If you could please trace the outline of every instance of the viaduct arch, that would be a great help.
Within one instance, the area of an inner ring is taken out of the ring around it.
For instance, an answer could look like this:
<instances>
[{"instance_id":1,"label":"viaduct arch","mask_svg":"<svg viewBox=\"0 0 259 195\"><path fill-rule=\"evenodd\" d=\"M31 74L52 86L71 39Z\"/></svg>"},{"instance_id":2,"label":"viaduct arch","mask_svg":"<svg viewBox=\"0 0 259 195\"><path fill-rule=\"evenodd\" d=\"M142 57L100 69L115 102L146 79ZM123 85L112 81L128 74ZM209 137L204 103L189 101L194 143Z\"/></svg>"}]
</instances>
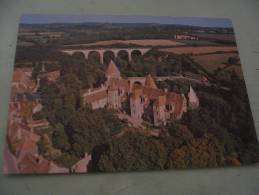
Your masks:
<instances>
[{"instance_id":1,"label":"viaduct arch","mask_svg":"<svg viewBox=\"0 0 259 195\"><path fill-rule=\"evenodd\" d=\"M82 52L85 56L86 59L88 59L91 52L97 52L99 54L100 58L100 61L103 65L104 57L104 53L109 51L112 52L113 52L115 58L117 58L120 51L124 51L128 54L128 58L130 62L132 59L132 53L138 51L136 52L140 52L141 55L143 55L152 48L100 48L96 49L94 48L92 49L66 49L60 50L71 55L76 52Z\"/></svg>"}]
</instances>

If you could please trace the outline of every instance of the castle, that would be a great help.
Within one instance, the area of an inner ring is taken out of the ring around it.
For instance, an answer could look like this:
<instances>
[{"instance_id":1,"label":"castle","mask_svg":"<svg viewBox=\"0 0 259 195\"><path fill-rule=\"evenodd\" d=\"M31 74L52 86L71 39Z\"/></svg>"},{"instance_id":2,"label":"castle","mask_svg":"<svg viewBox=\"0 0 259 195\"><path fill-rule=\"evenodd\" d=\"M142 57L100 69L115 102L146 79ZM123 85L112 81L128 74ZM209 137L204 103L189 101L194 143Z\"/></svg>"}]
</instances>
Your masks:
<instances>
[{"instance_id":1,"label":"castle","mask_svg":"<svg viewBox=\"0 0 259 195\"><path fill-rule=\"evenodd\" d=\"M81 91L82 101L83 99L83 104L88 104L94 109L103 108L105 107L117 110L122 110L122 103L129 100L130 110L130 117L136 120L143 120L144 116L148 116L148 117L154 126L158 126L165 125L168 119L173 115L177 119L181 119L183 113L187 112L187 108L192 109L196 109L199 105L199 100L191 86L186 98L184 94L179 94L165 90L159 89L156 85L153 78L150 74L145 77L129 77L125 79L121 77L119 69L116 66L112 60L107 67L106 74L106 80L99 88L84 90Z\"/></svg>"}]
</instances>

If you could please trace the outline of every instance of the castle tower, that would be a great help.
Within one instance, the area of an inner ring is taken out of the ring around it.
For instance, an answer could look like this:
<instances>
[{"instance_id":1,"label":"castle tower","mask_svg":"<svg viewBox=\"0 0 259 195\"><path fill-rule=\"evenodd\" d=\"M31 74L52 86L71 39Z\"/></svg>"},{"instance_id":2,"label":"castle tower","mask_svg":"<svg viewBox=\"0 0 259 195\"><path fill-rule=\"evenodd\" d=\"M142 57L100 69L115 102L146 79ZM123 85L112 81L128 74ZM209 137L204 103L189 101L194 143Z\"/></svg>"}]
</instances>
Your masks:
<instances>
[{"instance_id":1,"label":"castle tower","mask_svg":"<svg viewBox=\"0 0 259 195\"><path fill-rule=\"evenodd\" d=\"M164 95L158 96L158 99L156 100L154 105L153 106L154 121L154 125L156 126L165 125L166 123L166 115L165 110L166 110L165 106L166 102L166 96Z\"/></svg>"},{"instance_id":2,"label":"castle tower","mask_svg":"<svg viewBox=\"0 0 259 195\"><path fill-rule=\"evenodd\" d=\"M145 84L146 87L151 88L155 88L156 90L157 87L151 75L149 73L146 77Z\"/></svg>"},{"instance_id":3,"label":"castle tower","mask_svg":"<svg viewBox=\"0 0 259 195\"><path fill-rule=\"evenodd\" d=\"M115 63L111 60L106 71L106 77L109 81L110 78L120 79L121 78L119 69L116 67Z\"/></svg>"},{"instance_id":4,"label":"castle tower","mask_svg":"<svg viewBox=\"0 0 259 195\"><path fill-rule=\"evenodd\" d=\"M199 106L199 100L195 92L191 86L190 85L190 89L188 95L188 104L189 108L193 110L194 109L198 108Z\"/></svg>"},{"instance_id":5,"label":"castle tower","mask_svg":"<svg viewBox=\"0 0 259 195\"><path fill-rule=\"evenodd\" d=\"M143 92L141 88L139 89L134 89L134 90L130 98L130 105L131 115L132 117L140 120L141 118L142 120L142 116L144 112L144 101Z\"/></svg>"},{"instance_id":6,"label":"castle tower","mask_svg":"<svg viewBox=\"0 0 259 195\"><path fill-rule=\"evenodd\" d=\"M107 99L108 107L114 109L120 109L121 107L121 103L119 94L118 89L115 85L116 84L113 84L109 86L107 92Z\"/></svg>"}]
</instances>

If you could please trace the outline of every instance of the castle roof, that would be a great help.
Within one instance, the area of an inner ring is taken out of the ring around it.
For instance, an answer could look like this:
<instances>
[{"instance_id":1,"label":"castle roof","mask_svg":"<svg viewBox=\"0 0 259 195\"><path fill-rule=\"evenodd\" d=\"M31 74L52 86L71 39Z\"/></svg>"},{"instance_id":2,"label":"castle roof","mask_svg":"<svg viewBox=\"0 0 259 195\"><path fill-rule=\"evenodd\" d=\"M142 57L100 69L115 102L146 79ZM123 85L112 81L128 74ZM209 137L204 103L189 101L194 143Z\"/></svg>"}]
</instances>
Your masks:
<instances>
[{"instance_id":1,"label":"castle roof","mask_svg":"<svg viewBox=\"0 0 259 195\"><path fill-rule=\"evenodd\" d=\"M107 77L110 76L114 77L115 76L120 77L120 72L118 68L116 67L115 63L111 60L106 71L106 75Z\"/></svg>"},{"instance_id":2,"label":"castle roof","mask_svg":"<svg viewBox=\"0 0 259 195\"><path fill-rule=\"evenodd\" d=\"M160 107L161 106L165 105L166 103L166 96L164 95L160 95L162 96L158 96L158 98L156 102L156 106Z\"/></svg>"},{"instance_id":3,"label":"castle roof","mask_svg":"<svg viewBox=\"0 0 259 195\"><path fill-rule=\"evenodd\" d=\"M146 94L144 95L150 99L156 99L160 96L164 95L165 93L163 90L155 88L145 87L143 89L143 93Z\"/></svg>"},{"instance_id":4,"label":"castle roof","mask_svg":"<svg viewBox=\"0 0 259 195\"><path fill-rule=\"evenodd\" d=\"M129 86L128 81L124 79L114 78L110 78L108 81L109 90L110 89L125 89L123 90L127 91L129 90Z\"/></svg>"},{"instance_id":5,"label":"castle roof","mask_svg":"<svg viewBox=\"0 0 259 195\"><path fill-rule=\"evenodd\" d=\"M183 106L184 98L186 98L182 95L176 93L170 92L167 95L167 104L173 104L174 106L174 113L176 113L176 115L179 115L181 112Z\"/></svg>"},{"instance_id":6,"label":"castle roof","mask_svg":"<svg viewBox=\"0 0 259 195\"><path fill-rule=\"evenodd\" d=\"M157 88L157 87L151 75L149 73L146 77L145 84L146 87L151 88Z\"/></svg>"},{"instance_id":7,"label":"castle roof","mask_svg":"<svg viewBox=\"0 0 259 195\"><path fill-rule=\"evenodd\" d=\"M88 94L90 95L85 95L84 98L87 103L91 103L99 100L104 99L107 97L107 93L106 89L102 90L101 90L94 93Z\"/></svg>"},{"instance_id":8,"label":"castle roof","mask_svg":"<svg viewBox=\"0 0 259 195\"><path fill-rule=\"evenodd\" d=\"M191 86L190 85L190 89L188 94L189 102L198 102L199 101L197 96L195 92Z\"/></svg>"}]
</instances>

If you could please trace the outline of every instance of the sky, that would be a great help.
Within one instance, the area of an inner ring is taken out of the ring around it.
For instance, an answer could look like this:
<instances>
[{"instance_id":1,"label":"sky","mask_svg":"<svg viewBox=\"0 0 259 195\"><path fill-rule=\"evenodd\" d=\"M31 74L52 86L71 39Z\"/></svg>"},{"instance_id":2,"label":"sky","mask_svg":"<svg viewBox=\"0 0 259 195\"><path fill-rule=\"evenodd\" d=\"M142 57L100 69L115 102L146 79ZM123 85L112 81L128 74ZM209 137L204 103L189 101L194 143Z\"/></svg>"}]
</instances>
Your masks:
<instances>
[{"instance_id":1,"label":"sky","mask_svg":"<svg viewBox=\"0 0 259 195\"><path fill-rule=\"evenodd\" d=\"M224 18L217 18L195 17L183 17L161 16L133 16L99 15L54 15L32 14L27 15L23 15L21 18L20 23L27 24L36 24L59 23L85 23L89 22L104 23L149 23L172 24L176 24L196 26L207 27L232 27L232 23L231 20Z\"/></svg>"}]
</instances>

